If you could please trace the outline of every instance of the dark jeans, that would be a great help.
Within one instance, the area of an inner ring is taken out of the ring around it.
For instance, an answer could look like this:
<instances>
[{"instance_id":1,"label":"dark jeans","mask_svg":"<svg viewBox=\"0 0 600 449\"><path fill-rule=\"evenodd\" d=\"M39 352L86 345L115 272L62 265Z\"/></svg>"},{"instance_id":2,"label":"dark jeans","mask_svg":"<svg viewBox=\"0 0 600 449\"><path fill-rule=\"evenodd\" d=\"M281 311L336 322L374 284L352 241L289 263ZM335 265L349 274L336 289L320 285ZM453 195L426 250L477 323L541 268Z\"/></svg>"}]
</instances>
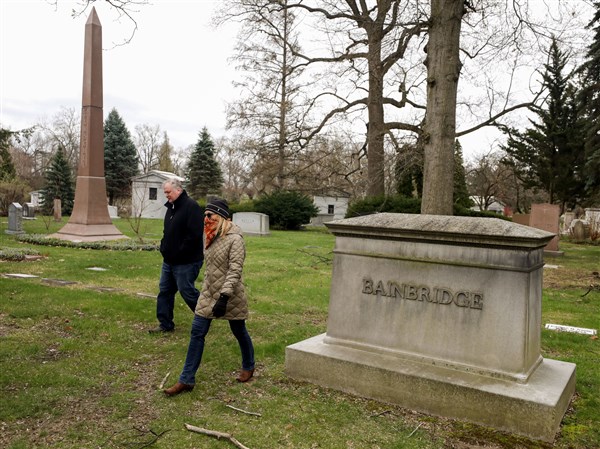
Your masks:
<instances>
[{"instance_id":1,"label":"dark jeans","mask_svg":"<svg viewBox=\"0 0 600 449\"><path fill-rule=\"evenodd\" d=\"M210 328L212 320L196 315L195 315L192 325L189 345L185 362L182 372L179 379L179 382L190 385L195 385L195 375L200 365L203 353L205 342L205 338ZM251 338L246 329L245 320L230 320L229 325L232 332L239 344L242 357L242 368L245 370L253 370L255 365L254 356L254 350Z\"/></svg>"},{"instance_id":2,"label":"dark jeans","mask_svg":"<svg viewBox=\"0 0 600 449\"><path fill-rule=\"evenodd\" d=\"M195 287L195 283L202 265L202 261L194 263L181 265L170 265L163 262L159 286L159 293L157 297L157 317L161 328L168 331L173 330L175 326L173 318L175 295L179 291L186 304L194 313L199 296L199 290Z\"/></svg>"}]
</instances>

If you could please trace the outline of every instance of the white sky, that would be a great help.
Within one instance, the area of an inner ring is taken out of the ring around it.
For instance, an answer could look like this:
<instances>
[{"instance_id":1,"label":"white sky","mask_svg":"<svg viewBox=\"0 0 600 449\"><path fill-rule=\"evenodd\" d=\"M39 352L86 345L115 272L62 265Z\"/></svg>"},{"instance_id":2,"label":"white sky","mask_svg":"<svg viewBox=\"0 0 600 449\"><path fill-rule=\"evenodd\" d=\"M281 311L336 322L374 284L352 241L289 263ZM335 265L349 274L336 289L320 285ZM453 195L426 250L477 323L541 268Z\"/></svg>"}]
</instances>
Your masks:
<instances>
[{"instance_id":1,"label":"white sky","mask_svg":"<svg viewBox=\"0 0 600 449\"><path fill-rule=\"evenodd\" d=\"M196 143L201 130L205 125L213 137L224 135L225 119L225 102L233 96L232 81L235 73L228 59L232 54L236 35L233 27L214 29L208 24L218 0L153 0L152 4L138 7L139 13L135 13L138 29L132 41L126 45L115 47L132 33L133 25L127 17L115 22L115 15L104 2L96 2L95 7L102 25L103 43L103 66L104 118L115 107L134 137L136 124L160 125L161 131L166 131L174 148L183 148ZM43 0L0 0L0 124L14 130L32 126L44 116L49 119L64 107L74 108L78 114L81 108L85 24L89 13L75 19L70 16L76 2L59 0L56 8Z\"/></svg>"},{"instance_id":2,"label":"white sky","mask_svg":"<svg viewBox=\"0 0 600 449\"><path fill-rule=\"evenodd\" d=\"M103 70L104 118L115 107L134 137L136 124L159 125L162 131L167 131L172 145L178 150L196 143L201 129L206 126L214 139L224 135L226 102L233 100L235 92L231 82L239 76L230 60L236 40L236 27L232 25L217 29L210 27L210 20L220 0L151 0L153 4L140 6L134 16L139 27L132 41L124 46L114 46L130 36L134 26L128 18L116 19L115 12L102 1L94 2L103 30ZM83 50L85 26L89 12L75 19L71 17L71 10L78 5L73 0L58 0L56 8L45 0L0 0L0 125L14 130L30 127L44 118L50 119L66 106L80 113L83 69ZM501 133L485 129L460 138L465 160L490 148ZM568 0L574 4L581 5L581 1ZM532 0L534 5L543 0Z\"/></svg>"}]
</instances>

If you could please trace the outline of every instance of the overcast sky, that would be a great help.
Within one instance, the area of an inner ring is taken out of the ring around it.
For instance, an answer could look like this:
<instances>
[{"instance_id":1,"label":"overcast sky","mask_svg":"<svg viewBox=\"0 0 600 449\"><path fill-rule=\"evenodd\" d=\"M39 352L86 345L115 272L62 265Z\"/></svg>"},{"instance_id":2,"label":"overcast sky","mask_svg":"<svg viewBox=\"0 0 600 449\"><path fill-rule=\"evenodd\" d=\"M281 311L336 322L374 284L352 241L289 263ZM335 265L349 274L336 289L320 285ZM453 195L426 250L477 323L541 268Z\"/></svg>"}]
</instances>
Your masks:
<instances>
[{"instance_id":1,"label":"overcast sky","mask_svg":"<svg viewBox=\"0 0 600 449\"><path fill-rule=\"evenodd\" d=\"M232 54L236 36L234 27L215 30L208 24L218 0L153 0L152 5L140 6L134 15L139 28L130 44L114 47L132 34L133 23L127 18L115 22L115 15L104 2L96 2L96 10L102 25L103 39L103 69L104 113L105 119L112 108L116 108L134 137L137 124L158 125L167 132L173 145L180 148L196 143L199 132L205 125L214 138L223 135L225 123L225 102L233 97L232 82L235 73L228 59ZM76 6L76 2L59 0L56 8L44 0L0 0L0 124L13 130L32 126L43 117L51 118L63 107L74 108L79 114L81 107L84 32L89 10L81 17L71 18L71 10Z\"/></svg>"},{"instance_id":2,"label":"overcast sky","mask_svg":"<svg viewBox=\"0 0 600 449\"><path fill-rule=\"evenodd\" d=\"M196 143L200 131L205 125L215 139L224 135L226 102L235 98L232 80L238 76L231 61L236 39L236 26L215 29L209 24L218 0L152 0L152 4L139 6L134 16L139 28L130 43L120 46L114 46L131 36L133 25L129 19L116 20L115 12L103 2L94 2L103 30L104 118L115 107L134 137L136 124L159 125L162 131L167 131L172 145L178 150ZM84 32L89 10L82 16L73 19L70 12L78 3L66 0L58 0L56 7L44 0L0 0L0 124L13 130L30 127L45 117L49 119L64 107L72 108L79 114L81 107ZM465 159L471 159L476 152L487 151L500 134L484 129L460 139ZM581 9L581 1L566 0ZM533 5L547 3L542 0L531 0Z\"/></svg>"}]
</instances>

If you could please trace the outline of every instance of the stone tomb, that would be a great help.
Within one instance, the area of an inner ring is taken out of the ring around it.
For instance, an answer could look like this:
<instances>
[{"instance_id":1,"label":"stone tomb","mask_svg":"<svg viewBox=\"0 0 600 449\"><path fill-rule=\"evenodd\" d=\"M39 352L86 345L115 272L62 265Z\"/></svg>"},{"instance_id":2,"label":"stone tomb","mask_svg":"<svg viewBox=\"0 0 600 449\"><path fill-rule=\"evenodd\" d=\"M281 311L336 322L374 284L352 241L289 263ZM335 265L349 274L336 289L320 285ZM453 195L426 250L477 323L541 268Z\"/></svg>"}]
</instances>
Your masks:
<instances>
[{"instance_id":1,"label":"stone tomb","mask_svg":"<svg viewBox=\"0 0 600 449\"><path fill-rule=\"evenodd\" d=\"M234 224L238 225L242 230L245 235L262 236L266 236L270 235L269 226L269 216L265 214L253 212L239 212L233 214L232 220Z\"/></svg>"},{"instance_id":2,"label":"stone tomb","mask_svg":"<svg viewBox=\"0 0 600 449\"><path fill-rule=\"evenodd\" d=\"M286 347L286 373L293 378L436 415L468 421L546 441L552 441L575 389L575 364L541 358L540 354L542 282L544 246L555 236L548 232L499 219L383 213L331 222L326 225L336 237L328 320L326 333Z\"/></svg>"}]
</instances>

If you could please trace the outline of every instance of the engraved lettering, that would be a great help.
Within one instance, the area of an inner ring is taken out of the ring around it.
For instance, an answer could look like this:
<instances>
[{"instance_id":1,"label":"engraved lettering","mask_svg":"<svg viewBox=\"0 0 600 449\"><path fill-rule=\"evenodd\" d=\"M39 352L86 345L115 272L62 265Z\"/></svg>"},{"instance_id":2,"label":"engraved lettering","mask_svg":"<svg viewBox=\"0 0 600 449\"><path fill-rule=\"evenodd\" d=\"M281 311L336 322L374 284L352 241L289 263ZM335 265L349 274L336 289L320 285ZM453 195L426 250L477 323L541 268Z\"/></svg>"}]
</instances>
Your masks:
<instances>
[{"instance_id":1,"label":"engraved lettering","mask_svg":"<svg viewBox=\"0 0 600 449\"><path fill-rule=\"evenodd\" d=\"M482 309L483 307L483 294L481 293L472 293L472 295L471 308L476 309Z\"/></svg>"},{"instance_id":2,"label":"engraved lettering","mask_svg":"<svg viewBox=\"0 0 600 449\"><path fill-rule=\"evenodd\" d=\"M372 294L373 292L373 282L372 280L367 278L363 278L363 288L362 293L367 294Z\"/></svg>"},{"instance_id":3,"label":"engraved lettering","mask_svg":"<svg viewBox=\"0 0 600 449\"><path fill-rule=\"evenodd\" d=\"M369 277L362 278L362 293L367 295L384 296L400 300L404 300L419 301L425 303L445 305L454 304L459 307L479 310L483 310L484 294L480 292L472 292L464 290L455 293L450 289L442 287L429 287L420 285L402 284L395 281L374 280Z\"/></svg>"},{"instance_id":4,"label":"engraved lettering","mask_svg":"<svg viewBox=\"0 0 600 449\"><path fill-rule=\"evenodd\" d=\"M467 292L462 292L462 291L457 293L454 299L455 304L460 307L468 307L470 304L469 293Z\"/></svg>"},{"instance_id":5,"label":"engraved lettering","mask_svg":"<svg viewBox=\"0 0 600 449\"><path fill-rule=\"evenodd\" d=\"M418 297L417 290L415 286L409 285L405 285L405 298L411 300L416 300ZM421 299L422 301L422 298L418 298Z\"/></svg>"},{"instance_id":6,"label":"engraved lettering","mask_svg":"<svg viewBox=\"0 0 600 449\"><path fill-rule=\"evenodd\" d=\"M387 296L384 286L382 281L379 281L375 289L374 294L385 296Z\"/></svg>"},{"instance_id":7,"label":"engraved lettering","mask_svg":"<svg viewBox=\"0 0 600 449\"><path fill-rule=\"evenodd\" d=\"M389 296L401 299L405 299L404 298L402 287L395 282L389 282Z\"/></svg>"},{"instance_id":8,"label":"engraved lettering","mask_svg":"<svg viewBox=\"0 0 600 449\"><path fill-rule=\"evenodd\" d=\"M444 305L452 303L453 299L453 294L448 290L443 288L441 289L436 289L436 293L437 301L440 304L444 304Z\"/></svg>"}]
</instances>

